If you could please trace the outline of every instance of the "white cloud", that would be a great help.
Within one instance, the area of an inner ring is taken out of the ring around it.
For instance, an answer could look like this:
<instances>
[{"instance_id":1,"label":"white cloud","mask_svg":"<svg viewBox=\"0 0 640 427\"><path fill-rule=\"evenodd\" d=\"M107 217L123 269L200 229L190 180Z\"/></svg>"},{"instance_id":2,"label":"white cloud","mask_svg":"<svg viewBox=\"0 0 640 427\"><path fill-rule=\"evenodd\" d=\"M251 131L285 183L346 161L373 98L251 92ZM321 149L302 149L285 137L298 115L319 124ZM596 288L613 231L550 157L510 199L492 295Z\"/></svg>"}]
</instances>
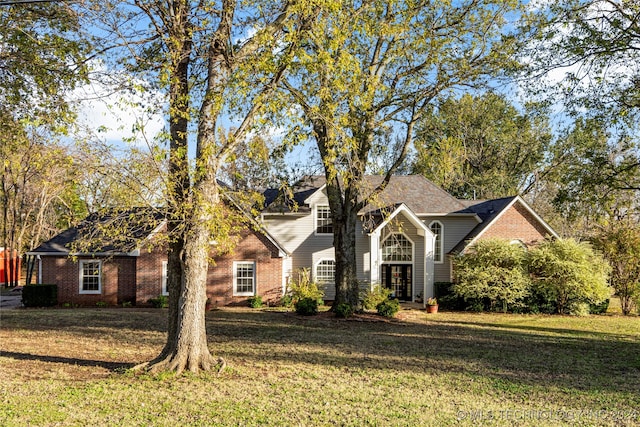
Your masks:
<instances>
[{"instance_id":1,"label":"white cloud","mask_svg":"<svg viewBox=\"0 0 640 427\"><path fill-rule=\"evenodd\" d=\"M130 141L135 144L140 144L147 140L151 140L160 132L166 128L166 122L162 112L165 98L162 93L149 91L145 92L126 90L128 91L118 90L116 85L94 80L91 83L75 90L72 95L73 100L79 104L78 120L80 125L99 138L112 143L120 143L124 141ZM144 87L139 81L137 86ZM117 80L112 78L113 83ZM130 82L135 80L129 78Z\"/></svg>"}]
</instances>

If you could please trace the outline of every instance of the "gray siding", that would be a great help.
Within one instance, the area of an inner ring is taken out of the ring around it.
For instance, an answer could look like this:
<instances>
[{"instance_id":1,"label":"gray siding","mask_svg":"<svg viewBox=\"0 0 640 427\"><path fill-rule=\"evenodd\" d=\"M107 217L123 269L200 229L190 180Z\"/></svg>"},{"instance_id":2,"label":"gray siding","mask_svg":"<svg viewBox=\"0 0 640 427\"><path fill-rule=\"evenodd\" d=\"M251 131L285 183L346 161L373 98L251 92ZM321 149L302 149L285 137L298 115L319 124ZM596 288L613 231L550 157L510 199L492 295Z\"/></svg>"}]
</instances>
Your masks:
<instances>
[{"instance_id":1,"label":"gray siding","mask_svg":"<svg viewBox=\"0 0 640 427\"><path fill-rule=\"evenodd\" d=\"M443 225L444 245L444 263L435 263L434 268L434 282L446 282L451 281L451 266L450 257L446 255L479 223L472 217L440 216L442 217L424 217L423 219L427 227L434 220L440 221Z\"/></svg>"}]
</instances>

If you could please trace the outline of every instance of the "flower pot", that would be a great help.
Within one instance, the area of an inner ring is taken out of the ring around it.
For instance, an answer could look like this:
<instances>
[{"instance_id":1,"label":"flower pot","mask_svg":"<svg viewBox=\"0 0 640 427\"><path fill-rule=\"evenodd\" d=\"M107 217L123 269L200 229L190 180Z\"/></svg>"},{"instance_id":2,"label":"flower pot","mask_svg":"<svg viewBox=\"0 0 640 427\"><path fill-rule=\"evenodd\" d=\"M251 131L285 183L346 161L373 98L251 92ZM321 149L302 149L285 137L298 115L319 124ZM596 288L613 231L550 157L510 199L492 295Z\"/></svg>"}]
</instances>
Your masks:
<instances>
[{"instance_id":1,"label":"flower pot","mask_svg":"<svg viewBox=\"0 0 640 427\"><path fill-rule=\"evenodd\" d=\"M427 305L427 313L437 313L438 311L438 305Z\"/></svg>"}]
</instances>

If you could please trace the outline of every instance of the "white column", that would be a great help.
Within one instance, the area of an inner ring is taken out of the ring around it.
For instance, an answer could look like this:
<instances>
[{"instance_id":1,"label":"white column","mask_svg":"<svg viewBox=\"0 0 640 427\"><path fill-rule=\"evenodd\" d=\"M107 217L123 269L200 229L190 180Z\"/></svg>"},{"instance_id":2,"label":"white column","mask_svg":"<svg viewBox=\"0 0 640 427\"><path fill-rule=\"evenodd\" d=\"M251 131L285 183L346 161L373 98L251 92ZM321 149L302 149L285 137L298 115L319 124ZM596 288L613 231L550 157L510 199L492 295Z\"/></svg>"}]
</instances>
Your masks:
<instances>
[{"instance_id":1,"label":"white column","mask_svg":"<svg viewBox=\"0 0 640 427\"><path fill-rule=\"evenodd\" d=\"M380 283L380 231L378 230L369 235L370 251L370 279L371 285L378 284Z\"/></svg>"},{"instance_id":2,"label":"white column","mask_svg":"<svg viewBox=\"0 0 640 427\"><path fill-rule=\"evenodd\" d=\"M428 298L434 296L434 261L435 239L432 233L425 233L424 241L425 249L425 275L423 297L423 305L426 309L426 302Z\"/></svg>"}]
</instances>

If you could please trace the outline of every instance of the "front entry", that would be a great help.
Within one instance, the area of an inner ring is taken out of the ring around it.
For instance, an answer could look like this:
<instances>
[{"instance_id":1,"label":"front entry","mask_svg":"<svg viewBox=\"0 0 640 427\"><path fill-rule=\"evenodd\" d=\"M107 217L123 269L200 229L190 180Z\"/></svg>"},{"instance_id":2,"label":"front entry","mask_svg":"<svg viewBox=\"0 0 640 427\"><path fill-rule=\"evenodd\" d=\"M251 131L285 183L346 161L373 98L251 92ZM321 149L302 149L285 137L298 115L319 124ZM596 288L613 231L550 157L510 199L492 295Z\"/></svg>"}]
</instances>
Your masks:
<instances>
[{"instance_id":1,"label":"front entry","mask_svg":"<svg viewBox=\"0 0 640 427\"><path fill-rule=\"evenodd\" d=\"M382 266L381 283L387 288L392 290L392 297L397 298L402 301L412 301L412 265L408 264L383 264Z\"/></svg>"}]
</instances>

